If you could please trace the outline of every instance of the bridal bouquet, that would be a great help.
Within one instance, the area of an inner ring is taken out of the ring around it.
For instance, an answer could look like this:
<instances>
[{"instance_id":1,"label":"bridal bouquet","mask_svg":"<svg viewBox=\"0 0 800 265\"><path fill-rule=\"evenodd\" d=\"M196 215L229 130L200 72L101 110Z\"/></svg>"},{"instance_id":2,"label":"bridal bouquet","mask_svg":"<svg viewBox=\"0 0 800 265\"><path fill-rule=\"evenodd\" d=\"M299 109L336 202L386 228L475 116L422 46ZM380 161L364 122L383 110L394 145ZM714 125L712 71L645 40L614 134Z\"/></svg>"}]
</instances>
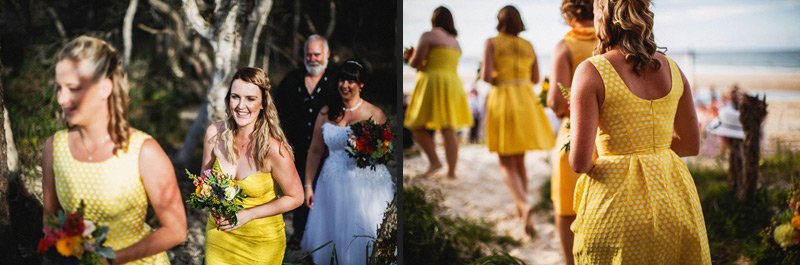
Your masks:
<instances>
[{"instance_id":1,"label":"bridal bouquet","mask_svg":"<svg viewBox=\"0 0 800 265\"><path fill-rule=\"evenodd\" d=\"M44 237L40 239L37 249L44 257L43 264L103 264L104 259L115 259L115 254L111 247L103 246L109 230L107 226L97 226L91 221L84 218L85 203L80 200L80 204L76 212L68 214L61 210L55 215L48 216L43 229Z\"/></svg>"},{"instance_id":2,"label":"bridal bouquet","mask_svg":"<svg viewBox=\"0 0 800 265\"><path fill-rule=\"evenodd\" d=\"M233 222L234 226L238 221L236 213L244 207L237 203L247 197L242 190L234 181L233 177L222 172L218 161L215 161L211 169L207 169L198 176L195 175L186 170L186 174L192 181L196 191L190 195L186 203L195 208L208 208L218 224L223 217Z\"/></svg>"},{"instance_id":3,"label":"bridal bouquet","mask_svg":"<svg viewBox=\"0 0 800 265\"><path fill-rule=\"evenodd\" d=\"M377 124L371 118L351 125L351 132L345 149L348 156L354 159L358 168L365 168L368 166L374 171L377 164L386 164L394 160L394 149L392 143L394 136L391 130L390 122L387 121L385 124Z\"/></svg>"}]
</instances>

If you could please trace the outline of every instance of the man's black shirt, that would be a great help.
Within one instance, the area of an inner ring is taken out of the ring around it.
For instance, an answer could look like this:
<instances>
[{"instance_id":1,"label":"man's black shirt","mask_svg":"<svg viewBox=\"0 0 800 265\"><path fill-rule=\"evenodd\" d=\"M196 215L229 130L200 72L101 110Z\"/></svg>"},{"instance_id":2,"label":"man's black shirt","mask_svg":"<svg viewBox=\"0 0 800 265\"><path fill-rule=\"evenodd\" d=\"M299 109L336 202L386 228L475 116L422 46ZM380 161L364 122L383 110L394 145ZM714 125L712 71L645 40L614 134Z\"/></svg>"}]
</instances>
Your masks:
<instances>
[{"instance_id":1,"label":"man's black shirt","mask_svg":"<svg viewBox=\"0 0 800 265\"><path fill-rule=\"evenodd\" d=\"M276 106L282 128L291 146L293 147L295 156L295 165L299 173L304 173L308 149L310 145L316 118L322 106L327 104L326 100L329 98L330 93L336 93L337 82L332 74L334 71L329 66L310 95L306 89L304 79L306 72L305 68L298 69L288 73L277 88L273 91L274 102Z\"/></svg>"}]
</instances>

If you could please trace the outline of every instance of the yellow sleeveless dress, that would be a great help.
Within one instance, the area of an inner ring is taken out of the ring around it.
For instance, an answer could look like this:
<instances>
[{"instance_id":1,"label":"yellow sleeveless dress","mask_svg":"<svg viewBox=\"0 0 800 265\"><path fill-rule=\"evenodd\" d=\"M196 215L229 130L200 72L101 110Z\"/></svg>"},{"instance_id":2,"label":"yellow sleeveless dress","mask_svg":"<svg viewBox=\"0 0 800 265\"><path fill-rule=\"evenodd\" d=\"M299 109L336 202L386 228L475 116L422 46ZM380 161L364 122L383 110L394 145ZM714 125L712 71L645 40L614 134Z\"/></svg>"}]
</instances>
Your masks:
<instances>
[{"instance_id":1,"label":"yellow sleeveless dress","mask_svg":"<svg viewBox=\"0 0 800 265\"><path fill-rule=\"evenodd\" d=\"M574 251L576 264L711 264L708 243L703 214L694 182L683 160L670 149L673 132L673 126L679 99L684 91L680 72L672 59L666 67L671 68L672 88L666 96L655 100L644 100L632 94L608 60L601 55L589 58L602 77L605 88L605 100L600 109L599 130L596 138L598 157L593 168L578 180L575 193L576 219L571 228L575 234Z\"/></svg>"},{"instance_id":2,"label":"yellow sleeveless dress","mask_svg":"<svg viewBox=\"0 0 800 265\"><path fill-rule=\"evenodd\" d=\"M503 155L514 155L521 154L528 150L548 149L554 146L554 137L543 107L534 92L531 77L532 66L536 57L531 44L522 38L501 33L500 35L491 39L494 49L493 57L495 69L493 73L495 82L487 98L486 134L487 144L490 151Z\"/></svg>"},{"instance_id":3,"label":"yellow sleeveless dress","mask_svg":"<svg viewBox=\"0 0 800 265\"><path fill-rule=\"evenodd\" d=\"M404 126L411 129L421 128L435 130L450 128L457 129L472 126L473 122L465 91L457 72L458 63L461 55L460 50L444 47L434 47L430 51L424 64L424 68L417 73L416 85L405 114Z\"/></svg>"},{"instance_id":4,"label":"yellow sleeveless dress","mask_svg":"<svg viewBox=\"0 0 800 265\"><path fill-rule=\"evenodd\" d=\"M229 232L217 230L217 226L213 218L209 215L206 227L205 264L223 264L238 265L243 264L278 265L282 263L286 245L285 226L282 214L253 220L238 228ZM247 197L241 203L245 209L265 204L277 199L275 183L271 173L258 173L241 180L235 180L236 184L240 186Z\"/></svg>"},{"instance_id":5,"label":"yellow sleeveless dress","mask_svg":"<svg viewBox=\"0 0 800 265\"><path fill-rule=\"evenodd\" d=\"M565 116L562 120L556 139L556 149L553 153L551 160L553 164L551 179L551 197L556 215L576 215L573 206L573 200L575 185L580 174L574 172L569 164L568 157L568 153L562 150L562 146L569 140L569 135L567 125L569 122L569 116ZM597 43L594 28L590 27L588 28L576 28L571 30L565 35L563 39L569 50L571 58L571 69L570 76L574 75L575 70L580 63L586 59L592 56L593 50ZM554 83L553 87L557 88Z\"/></svg>"},{"instance_id":6,"label":"yellow sleeveless dress","mask_svg":"<svg viewBox=\"0 0 800 265\"><path fill-rule=\"evenodd\" d=\"M96 163L91 163L76 161L69 150L67 130L60 130L53 137L53 170L55 179L56 193L61 207L68 212L75 212L81 200L86 204L85 213L85 218L93 221L99 226L109 226L109 231L106 244L116 251L127 247L139 241L151 233L152 229L145 221L148 203L148 199L139 172L139 156L142 145L150 136L138 130L132 130L127 152L121 152L104 161ZM169 264L167 253L163 252L126 264Z\"/></svg>"}]
</instances>

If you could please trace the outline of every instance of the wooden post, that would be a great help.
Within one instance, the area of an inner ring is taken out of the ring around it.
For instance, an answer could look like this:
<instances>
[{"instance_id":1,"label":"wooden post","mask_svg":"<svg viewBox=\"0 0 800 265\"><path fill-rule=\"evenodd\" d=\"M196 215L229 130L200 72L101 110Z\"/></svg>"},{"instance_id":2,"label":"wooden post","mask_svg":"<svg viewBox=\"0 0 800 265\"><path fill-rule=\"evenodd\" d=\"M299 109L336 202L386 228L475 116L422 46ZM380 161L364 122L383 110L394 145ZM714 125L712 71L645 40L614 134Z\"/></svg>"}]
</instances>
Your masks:
<instances>
[{"instance_id":1,"label":"wooden post","mask_svg":"<svg viewBox=\"0 0 800 265\"><path fill-rule=\"evenodd\" d=\"M760 99L756 96L751 96L743 93L740 99L740 119L745 135L742 148L742 166L740 183L736 195L740 202L750 201L754 197L759 175L759 170L758 165L760 157L760 143L762 136L761 126L767 114L767 106L765 96Z\"/></svg>"}]
</instances>

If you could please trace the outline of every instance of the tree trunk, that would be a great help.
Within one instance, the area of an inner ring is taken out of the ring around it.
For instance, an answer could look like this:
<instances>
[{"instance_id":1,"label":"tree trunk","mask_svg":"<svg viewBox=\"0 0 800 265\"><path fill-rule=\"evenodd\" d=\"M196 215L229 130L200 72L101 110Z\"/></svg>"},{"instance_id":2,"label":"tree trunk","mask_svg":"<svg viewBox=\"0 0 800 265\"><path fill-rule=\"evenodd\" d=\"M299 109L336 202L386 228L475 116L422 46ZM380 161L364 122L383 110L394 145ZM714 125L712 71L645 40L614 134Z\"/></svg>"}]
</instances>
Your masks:
<instances>
[{"instance_id":1,"label":"tree trunk","mask_svg":"<svg viewBox=\"0 0 800 265\"><path fill-rule=\"evenodd\" d=\"M740 119L745 135L742 149L743 159L742 177L737 195L739 201L744 202L751 201L754 197L759 176L758 165L760 157L760 144L762 136L761 126L767 114L767 106L765 98L760 99L756 96L750 96L744 93L740 103Z\"/></svg>"},{"instance_id":2,"label":"tree trunk","mask_svg":"<svg viewBox=\"0 0 800 265\"><path fill-rule=\"evenodd\" d=\"M4 241L6 232L10 224L10 210L8 200L8 185L9 175L7 163L7 159L5 129L5 114L4 89L2 85L2 76L0 76L0 235ZM2 69L2 65L0 65L0 69Z\"/></svg>"},{"instance_id":3,"label":"tree trunk","mask_svg":"<svg viewBox=\"0 0 800 265\"><path fill-rule=\"evenodd\" d=\"M130 62L131 51L132 47L132 25L138 4L138 0L130 0L123 22L123 28L122 28L124 52L123 61L123 65L126 69Z\"/></svg>"},{"instance_id":4,"label":"tree trunk","mask_svg":"<svg viewBox=\"0 0 800 265\"><path fill-rule=\"evenodd\" d=\"M224 98L227 92L232 77L235 72L241 57L242 47L257 47L252 42L256 35L255 31L259 31L264 27L258 23L266 23L266 16L271 8L272 0L257 1L254 8L248 9L248 2L233 0L215 0L213 24L208 22L200 13L196 0L183 0L183 10L186 16L186 20L191 24L193 29L211 45L214 55L210 86L206 95L206 108L207 116L203 118L198 117L193 123L176 158L179 164L186 165L196 149L201 142L203 133L210 122L222 120L226 117ZM241 19L239 15L257 19ZM245 58L247 61L251 57L248 52ZM247 39L242 39L243 36L253 36Z\"/></svg>"},{"instance_id":5,"label":"tree trunk","mask_svg":"<svg viewBox=\"0 0 800 265\"><path fill-rule=\"evenodd\" d=\"M295 36L298 35L301 16L301 1L294 1L295 5L294 6L293 23L292 32L293 32L291 36ZM299 39L293 37L292 40L293 45L292 46L292 55L293 57L298 55L299 45Z\"/></svg>"}]
</instances>

